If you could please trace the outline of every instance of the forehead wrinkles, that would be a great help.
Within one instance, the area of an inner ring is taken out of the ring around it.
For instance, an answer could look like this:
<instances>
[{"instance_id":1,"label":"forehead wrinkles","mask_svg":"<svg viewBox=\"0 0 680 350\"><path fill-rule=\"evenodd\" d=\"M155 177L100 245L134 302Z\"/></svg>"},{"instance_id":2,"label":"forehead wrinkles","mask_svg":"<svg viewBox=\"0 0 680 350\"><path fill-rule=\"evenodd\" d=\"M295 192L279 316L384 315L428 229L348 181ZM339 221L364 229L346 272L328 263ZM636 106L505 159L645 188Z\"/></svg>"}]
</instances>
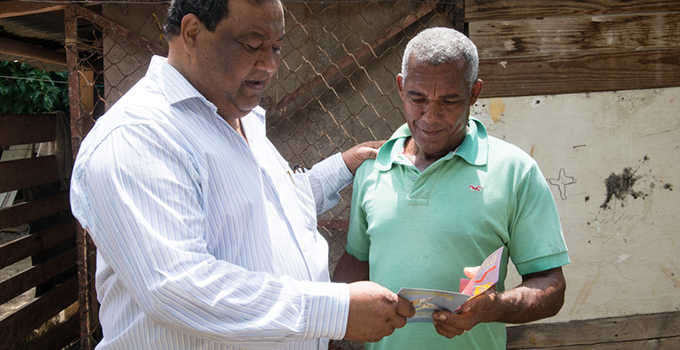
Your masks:
<instances>
[{"instance_id":1,"label":"forehead wrinkles","mask_svg":"<svg viewBox=\"0 0 680 350\"><path fill-rule=\"evenodd\" d=\"M418 79L416 76L414 80L406 83L407 92L411 95L424 96L428 97L429 99L448 98L461 95L459 91L457 91L456 86L449 81L445 80L439 81L434 81L426 79Z\"/></svg>"}]
</instances>

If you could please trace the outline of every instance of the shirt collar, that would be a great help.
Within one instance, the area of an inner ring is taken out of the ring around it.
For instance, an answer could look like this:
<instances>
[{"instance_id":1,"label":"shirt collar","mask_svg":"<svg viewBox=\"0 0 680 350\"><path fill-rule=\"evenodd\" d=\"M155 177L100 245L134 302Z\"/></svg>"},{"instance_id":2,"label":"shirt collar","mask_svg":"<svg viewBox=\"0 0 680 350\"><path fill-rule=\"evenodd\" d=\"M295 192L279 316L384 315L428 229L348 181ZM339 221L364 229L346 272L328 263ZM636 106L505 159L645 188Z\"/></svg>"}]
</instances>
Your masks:
<instances>
[{"instance_id":1,"label":"shirt collar","mask_svg":"<svg viewBox=\"0 0 680 350\"><path fill-rule=\"evenodd\" d=\"M482 166L487 164L488 156L488 134L486 129L480 121L474 118L470 117L468 123L469 128L468 133L463 141L455 151L449 153L446 157L459 156L471 165ZM389 170L399 155L404 144L405 139L411 136L411 131L406 123L400 127L380 149L373 167L381 171Z\"/></svg>"},{"instance_id":2,"label":"shirt collar","mask_svg":"<svg viewBox=\"0 0 680 350\"><path fill-rule=\"evenodd\" d=\"M183 75L167 62L167 58L154 55L151 60L146 76L157 84L171 105L190 99L196 98L201 100L210 108L216 110L216 106L205 98Z\"/></svg>"}]
</instances>

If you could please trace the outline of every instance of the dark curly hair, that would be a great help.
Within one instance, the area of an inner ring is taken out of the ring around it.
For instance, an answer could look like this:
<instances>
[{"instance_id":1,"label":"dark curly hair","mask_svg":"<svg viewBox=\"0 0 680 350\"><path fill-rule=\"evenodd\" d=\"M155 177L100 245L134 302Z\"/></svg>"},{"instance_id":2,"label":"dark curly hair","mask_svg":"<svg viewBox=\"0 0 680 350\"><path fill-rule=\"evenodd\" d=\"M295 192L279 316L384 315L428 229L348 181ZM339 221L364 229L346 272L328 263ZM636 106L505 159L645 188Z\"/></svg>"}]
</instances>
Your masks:
<instances>
[{"instance_id":1,"label":"dark curly hair","mask_svg":"<svg viewBox=\"0 0 680 350\"><path fill-rule=\"evenodd\" d=\"M167 38L171 39L180 33L182 18L189 14L193 14L197 16L200 21L209 31L213 32L220 21L228 16L228 4L229 0L173 0L169 7L166 21L164 27L164 31ZM262 4L272 0L246 0L252 4Z\"/></svg>"}]
</instances>

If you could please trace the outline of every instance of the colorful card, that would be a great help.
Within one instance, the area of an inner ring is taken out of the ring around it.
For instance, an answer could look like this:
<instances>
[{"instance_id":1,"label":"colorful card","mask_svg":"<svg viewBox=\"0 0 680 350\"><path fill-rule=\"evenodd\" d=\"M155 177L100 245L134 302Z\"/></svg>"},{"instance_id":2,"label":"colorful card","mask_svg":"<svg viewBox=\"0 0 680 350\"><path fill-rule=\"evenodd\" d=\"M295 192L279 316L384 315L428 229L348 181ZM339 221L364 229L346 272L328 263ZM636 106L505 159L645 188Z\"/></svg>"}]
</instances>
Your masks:
<instances>
[{"instance_id":1,"label":"colorful card","mask_svg":"<svg viewBox=\"0 0 680 350\"><path fill-rule=\"evenodd\" d=\"M431 322L433 312L437 310L446 310L452 312L456 312L465 301L482 293L497 283L503 249L505 249L501 247L486 258L475 275L471 280L465 279L461 279L460 284L460 292L458 293L448 291L414 288L401 288L398 294L411 302L416 309L415 317L407 319L409 323L418 322Z\"/></svg>"}]
</instances>

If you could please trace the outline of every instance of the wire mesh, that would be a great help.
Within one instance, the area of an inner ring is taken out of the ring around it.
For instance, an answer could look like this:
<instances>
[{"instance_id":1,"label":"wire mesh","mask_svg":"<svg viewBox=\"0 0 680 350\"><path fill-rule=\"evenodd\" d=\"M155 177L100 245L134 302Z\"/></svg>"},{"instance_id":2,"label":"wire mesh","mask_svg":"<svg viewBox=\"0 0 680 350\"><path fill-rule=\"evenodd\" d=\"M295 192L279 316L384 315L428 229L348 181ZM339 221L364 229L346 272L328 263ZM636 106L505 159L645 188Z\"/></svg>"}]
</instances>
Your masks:
<instances>
[{"instance_id":1,"label":"wire mesh","mask_svg":"<svg viewBox=\"0 0 680 350\"><path fill-rule=\"evenodd\" d=\"M281 55L281 64L273 82L264 93L261 104L267 111L267 136L290 164L310 168L319 161L365 141L387 139L404 121L396 81L401 64L401 55L408 40L423 28L435 26L453 27L454 1L283 1L287 33ZM79 13L80 20L90 20L96 28L90 38L78 38L79 46L89 48L89 53L79 55L78 67L81 78L80 97L83 108L79 121L86 134L96 118L112 105L144 75L152 55L166 46L160 25L164 21L167 4L137 4L121 2L102 4L102 16L119 26ZM351 185L341 191L340 204L319 217L319 231L328 241L330 248L329 264L332 272L344 250L350 211ZM361 343L335 340L331 346L349 350L364 349ZM94 264L88 265L89 273L88 283L93 283ZM93 246L87 252L88 258L95 254ZM131 41L130 33L142 38Z\"/></svg>"}]
</instances>

